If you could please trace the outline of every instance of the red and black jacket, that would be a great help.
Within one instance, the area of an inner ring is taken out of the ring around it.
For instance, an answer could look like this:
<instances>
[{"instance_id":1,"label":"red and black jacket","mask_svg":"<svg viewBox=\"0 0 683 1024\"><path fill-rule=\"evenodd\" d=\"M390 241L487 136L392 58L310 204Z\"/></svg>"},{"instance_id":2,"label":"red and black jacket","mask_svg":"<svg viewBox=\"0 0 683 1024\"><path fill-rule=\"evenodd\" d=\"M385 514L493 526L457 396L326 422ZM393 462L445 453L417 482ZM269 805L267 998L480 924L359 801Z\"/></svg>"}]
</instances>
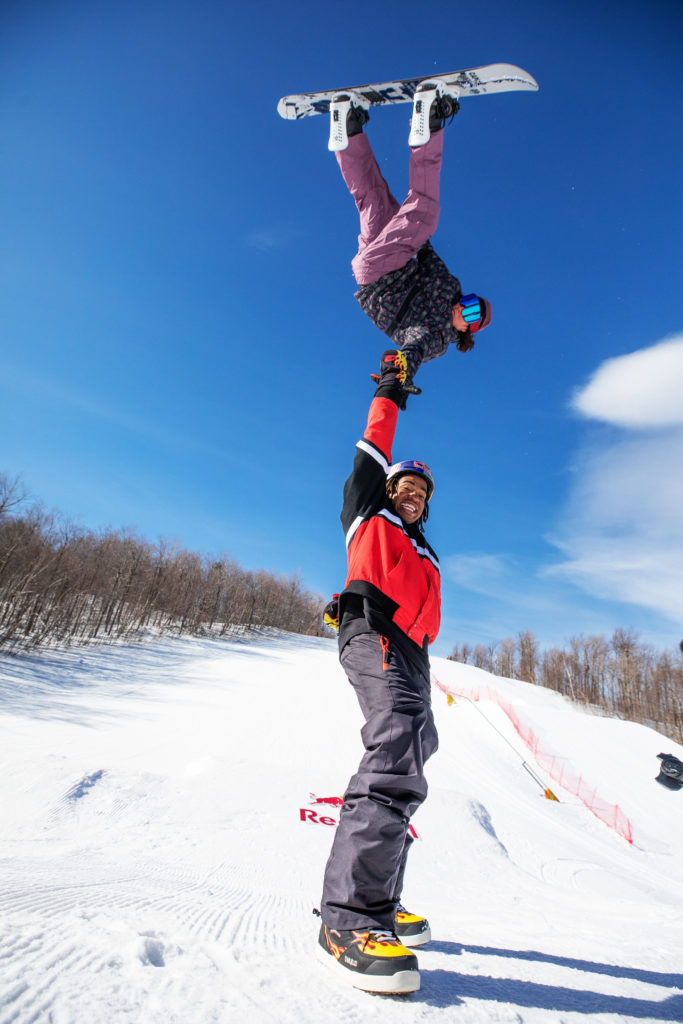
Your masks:
<instances>
[{"instance_id":1,"label":"red and black jacket","mask_svg":"<svg viewBox=\"0 0 683 1024\"><path fill-rule=\"evenodd\" d=\"M438 558L417 525L406 525L396 513L387 498L385 489L398 413L398 404L390 397L375 397L370 408L367 427L363 437L357 444L353 470L345 485L341 519L346 538L348 571L345 587L340 597L340 649L357 633L378 632L398 644L402 651L429 681L428 645L437 637L440 624L440 576Z\"/></svg>"}]
</instances>

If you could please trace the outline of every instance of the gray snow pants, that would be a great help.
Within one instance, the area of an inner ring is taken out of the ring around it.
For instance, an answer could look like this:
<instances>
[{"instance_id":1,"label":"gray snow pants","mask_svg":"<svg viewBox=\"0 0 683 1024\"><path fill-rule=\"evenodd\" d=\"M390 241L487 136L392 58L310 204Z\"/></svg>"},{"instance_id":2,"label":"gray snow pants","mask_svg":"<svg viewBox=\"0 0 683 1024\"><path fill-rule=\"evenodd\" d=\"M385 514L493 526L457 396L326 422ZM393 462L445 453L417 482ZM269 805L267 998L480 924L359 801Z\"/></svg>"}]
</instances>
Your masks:
<instances>
[{"instance_id":1,"label":"gray snow pants","mask_svg":"<svg viewBox=\"0 0 683 1024\"><path fill-rule=\"evenodd\" d=\"M361 133L350 138L348 148L335 154L344 180L355 201L360 217L360 229L358 253L351 262L355 280L361 286L376 282L387 273L403 268L436 231L440 211L439 193L444 131L437 131L425 145L411 148L409 162L409 192L403 204L399 206L380 171L366 135Z\"/></svg>"},{"instance_id":2,"label":"gray snow pants","mask_svg":"<svg viewBox=\"0 0 683 1024\"><path fill-rule=\"evenodd\" d=\"M432 711L429 685L411 668L398 649L392 645L384 655L380 635L371 633L352 636L342 652L340 661L358 698L365 720L361 733L365 751L357 772L349 781L332 849L325 872L321 910L323 922L332 929L376 928L393 931L396 902L400 899L408 849L412 840L408 831L411 816L428 795L423 770L425 762L439 746Z\"/></svg>"}]
</instances>

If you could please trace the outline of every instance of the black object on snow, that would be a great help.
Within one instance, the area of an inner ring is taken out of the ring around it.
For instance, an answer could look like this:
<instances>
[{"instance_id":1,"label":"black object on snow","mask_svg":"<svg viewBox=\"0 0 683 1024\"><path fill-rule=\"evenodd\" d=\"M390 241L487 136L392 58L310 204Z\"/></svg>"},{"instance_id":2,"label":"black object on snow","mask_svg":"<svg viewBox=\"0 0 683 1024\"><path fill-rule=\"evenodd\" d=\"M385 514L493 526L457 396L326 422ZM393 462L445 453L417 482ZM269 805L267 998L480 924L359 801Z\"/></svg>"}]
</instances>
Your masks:
<instances>
[{"instance_id":1,"label":"black object on snow","mask_svg":"<svg viewBox=\"0 0 683 1024\"><path fill-rule=\"evenodd\" d=\"M661 762L660 771L655 780L668 788L674 790L679 790L683 788L683 762L673 755L661 753L657 755Z\"/></svg>"}]
</instances>

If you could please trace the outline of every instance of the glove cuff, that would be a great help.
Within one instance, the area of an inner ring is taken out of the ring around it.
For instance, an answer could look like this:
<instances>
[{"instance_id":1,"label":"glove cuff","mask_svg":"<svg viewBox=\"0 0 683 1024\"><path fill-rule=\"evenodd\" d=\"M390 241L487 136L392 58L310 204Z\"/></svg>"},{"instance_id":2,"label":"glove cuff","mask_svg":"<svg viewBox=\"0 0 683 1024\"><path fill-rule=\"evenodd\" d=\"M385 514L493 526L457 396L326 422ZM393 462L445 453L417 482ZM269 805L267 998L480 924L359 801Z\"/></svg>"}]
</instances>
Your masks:
<instances>
[{"instance_id":1,"label":"glove cuff","mask_svg":"<svg viewBox=\"0 0 683 1024\"><path fill-rule=\"evenodd\" d=\"M379 385L376 389L374 397L381 397L386 398L392 401L400 408L405 407L405 390L394 380L380 381Z\"/></svg>"}]
</instances>

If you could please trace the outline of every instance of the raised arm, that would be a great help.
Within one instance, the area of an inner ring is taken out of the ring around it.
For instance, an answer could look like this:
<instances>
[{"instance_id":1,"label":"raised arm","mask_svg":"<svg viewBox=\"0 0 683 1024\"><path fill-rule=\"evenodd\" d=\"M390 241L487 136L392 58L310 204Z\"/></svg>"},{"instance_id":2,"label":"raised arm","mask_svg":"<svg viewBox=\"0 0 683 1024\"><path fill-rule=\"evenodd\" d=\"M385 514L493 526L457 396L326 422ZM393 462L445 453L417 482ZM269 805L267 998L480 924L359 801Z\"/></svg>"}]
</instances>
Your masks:
<instances>
[{"instance_id":1,"label":"raised arm","mask_svg":"<svg viewBox=\"0 0 683 1024\"><path fill-rule=\"evenodd\" d=\"M377 389L369 409L368 420L363 436L357 443L353 469L344 487L344 497L341 519L345 535L353 531L354 524L377 511L384 503L387 472L391 464L393 443L399 409L405 405L405 393L401 384L405 379L405 362L400 352L390 350L383 355Z\"/></svg>"}]
</instances>

